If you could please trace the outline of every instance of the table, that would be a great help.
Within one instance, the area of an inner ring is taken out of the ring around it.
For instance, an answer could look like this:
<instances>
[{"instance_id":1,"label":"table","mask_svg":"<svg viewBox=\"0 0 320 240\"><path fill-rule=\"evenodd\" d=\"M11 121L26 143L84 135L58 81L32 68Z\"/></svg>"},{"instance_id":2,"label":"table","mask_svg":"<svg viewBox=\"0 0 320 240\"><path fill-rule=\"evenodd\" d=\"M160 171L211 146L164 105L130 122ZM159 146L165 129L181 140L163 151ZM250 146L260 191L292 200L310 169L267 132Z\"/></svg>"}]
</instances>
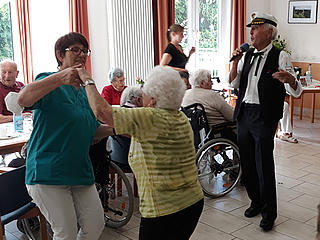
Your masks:
<instances>
[{"instance_id":1,"label":"table","mask_svg":"<svg viewBox=\"0 0 320 240\"><path fill-rule=\"evenodd\" d=\"M16 169L17 168L9 167L0 167L0 174L3 173Z\"/></svg>"},{"instance_id":2,"label":"table","mask_svg":"<svg viewBox=\"0 0 320 240\"><path fill-rule=\"evenodd\" d=\"M23 145L28 141L29 137L21 136L15 138L6 140L0 140L0 155L5 155L11 153L20 152Z\"/></svg>"},{"instance_id":3,"label":"table","mask_svg":"<svg viewBox=\"0 0 320 240\"><path fill-rule=\"evenodd\" d=\"M8 139L0 140L0 155L5 155L10 153L19 152L20 152L23 145L29 140L32 128L31 130L30 127L30 123L25 121L24 122L24 132L15 134L18 136ZM8 132L8 133L12 134L14 130L13 123L14 122L10 122L8 123L4 123L0 124L0 128L6 128ZM31 125L32 127L32 123L31 121Z\"/></svg>"},{"instance_id":4,"label":"table","mask_svg":"<svg viewBox=\"0 0 320 240\"><path fill-rule=\"evenodd\" d=\"M312 103L311 110L312 108L311 118L311 122L314 123L315 105L316 104L315 99L316 99L315 96L317 93L320 93L320 87L314 87L316 86L320 86L320 81L316 80L313 79L312 82L311 86L306 87L302 87L303 90L300 97L298 99L300 98L301 99L300 106L300 115L299 113L300 120L302 120L303 110L303 100L304 94L312 94ZM290 118L292 126L293 126L293 115L294 99L295 99L294 97L290 95L289 101L290 109Z\"/></svg>"}]
</instances>

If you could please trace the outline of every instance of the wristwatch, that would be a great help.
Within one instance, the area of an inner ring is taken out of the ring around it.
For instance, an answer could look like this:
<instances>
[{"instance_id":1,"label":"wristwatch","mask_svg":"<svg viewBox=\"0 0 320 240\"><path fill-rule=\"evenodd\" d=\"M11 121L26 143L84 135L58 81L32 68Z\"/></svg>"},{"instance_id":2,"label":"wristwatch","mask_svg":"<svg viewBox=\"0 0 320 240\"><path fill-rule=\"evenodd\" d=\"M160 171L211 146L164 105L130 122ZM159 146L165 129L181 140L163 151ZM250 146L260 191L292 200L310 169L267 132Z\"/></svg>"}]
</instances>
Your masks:
<instances>
[{"instance_id":1,"label":"wristwatch","mask_svg":"<svg viewBox=\"0 0 320 240\"><path fill-rule=\"evenodd\" d=\"M90 79L87 79L82 85L82 87L85 87L89 85L95 85L95 84L94 80Z\"/></svg>"}]
</instances>

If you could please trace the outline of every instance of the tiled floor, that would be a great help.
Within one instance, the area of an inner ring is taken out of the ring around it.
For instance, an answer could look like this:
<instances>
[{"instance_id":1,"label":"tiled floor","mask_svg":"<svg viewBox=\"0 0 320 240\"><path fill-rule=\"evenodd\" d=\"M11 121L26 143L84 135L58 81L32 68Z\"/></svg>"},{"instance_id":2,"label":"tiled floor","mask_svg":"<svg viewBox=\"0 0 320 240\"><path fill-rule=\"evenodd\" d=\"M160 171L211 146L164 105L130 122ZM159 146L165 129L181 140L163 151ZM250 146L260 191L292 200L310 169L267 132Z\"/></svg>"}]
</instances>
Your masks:
<instances>
[{"instance_id":1,"label":"tiled floor","mask_svg":"<svg viewBox=\"0 0 320 240\"><path fill-rule=\"evenodd\" d=\"M320 122L318 118L315 123L311 124L308 119L302 121L294 120L294 132L299 141L298 144L283 142L277 139L275 141L275 154L278 196L278 217L273 230L266 233L262 231L259 226L260 217L258 216L251 219L245 218L242 214L247 207L249 202L244 188L239 186L226 196L218 199L205 198L205 207L196 230L191 239L196 240L256 240L260 239L269 240L312 240L317 239L316 234L317 205L320 201ZM137 209L129 224L120 229L116 229L105 228L105 229L100 239L119 240L138 239L139 221L139 214ZM15 223L11 223L6 229L7 240L28 239L16 229Z\"/></svg>"}]
</instances>

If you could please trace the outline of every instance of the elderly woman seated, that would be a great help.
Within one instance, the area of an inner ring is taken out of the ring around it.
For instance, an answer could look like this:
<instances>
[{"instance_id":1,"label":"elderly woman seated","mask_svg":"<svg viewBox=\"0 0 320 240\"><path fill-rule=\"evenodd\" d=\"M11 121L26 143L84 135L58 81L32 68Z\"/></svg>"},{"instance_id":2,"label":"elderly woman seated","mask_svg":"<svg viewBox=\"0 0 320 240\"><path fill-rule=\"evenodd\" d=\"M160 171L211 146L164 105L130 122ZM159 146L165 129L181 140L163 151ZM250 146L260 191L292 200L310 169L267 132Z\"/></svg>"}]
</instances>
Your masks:
<instances>
[{"instance_id":1,"label":"elderly woman seated","mask_svg":"<svg viewBox=\"0 0 320 240\"><path fill-rule=\"evenodd\" d=\"M143 108L120 108L112 107L101 98L94 84L86 85L85 89L92 109L98 120L114 127L117 134L127 134L132 136L129 158L129 163L136 177L140 199L140 209L141 217L139 239L189 239L196 226L203 208L203 193L198 179L197 168L195 162L195 152L193 144L193 133L187 117L179 110L186 88L178 72L168 67L157 66L151 72L142 90ZM92 77L84 68L78 68L81 81L86 82Z\"/></svg>"},{"instance_id":2,"label":"elderly woman seated","mask_svg":"<svg viewBox=\"0 0 320 240\"><path fill-rule=\"evenodd\" d=\"M122 93L127 86L125 86L125 79L123 70L119 68L112 68L109 72L109 79L111 83L111 85L105 86L102 91L101 95L109 104L114 105L120 105L120 101Z\"/></svg>"},{"instance_id":3,"label":"elderly woman seated","mask_svg":"<svg viewBox=\"0 0 320 240\"><path fill-rule=\"evenodd\" d=\"M142 91L140 87L141 86L129 86L123 91L120 102L121 107L125 107L129 108L136 107L142 107Z\"/></svg>"},{"instance_id":4,"label":"elderly woman seated","mask_svg":"<svg viewBox=\"0 0 320 240\"><path fill-rule=\"evenodd\" d=\"M208 120L210 126L224 122L233 120L233 108L216 92L212 90L212 84L211 75L208 70L200 69L193 73L190 78L190 82L192 86L192 89L187 90L184 96L182 103L183 107L190 105L194 103L199 103L203 105L207 116Z\"/></svg>"},{"instance_id":5,"label":"elderly woman seated","mask_svg":"<svg viewBox=\"0 0 320 240\"><path fill-rule=\"evenodd\" d=\"M114 137L110 137L108 141L110 145L111 150L111 157L112 161L116 162L121 168L128 168L128 157L131 140L131 138L125 136L119 135L118 135ZM140 87L136 86L128 86L123 92L122 94L120 103L121 107L131 108L138 107L142 107L142 91Z\"/></svg>"}]
</instances>

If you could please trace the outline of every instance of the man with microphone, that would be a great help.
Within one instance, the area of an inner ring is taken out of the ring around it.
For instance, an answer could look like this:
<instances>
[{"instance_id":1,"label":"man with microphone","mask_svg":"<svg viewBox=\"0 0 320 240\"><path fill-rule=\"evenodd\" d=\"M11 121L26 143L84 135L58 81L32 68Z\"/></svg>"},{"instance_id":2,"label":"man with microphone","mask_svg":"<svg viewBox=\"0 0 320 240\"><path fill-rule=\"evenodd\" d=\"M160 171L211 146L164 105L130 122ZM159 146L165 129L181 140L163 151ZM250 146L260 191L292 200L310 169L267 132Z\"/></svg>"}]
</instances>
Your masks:
<instances>
[{"instance_id":1,"label":"man with microphone","mask_svg":"<svg viewBox=\"0 0 320 240\"><path fill-rule=\"evenodd\" d=\"M251 201L250 207L245 211L244 215L249 218L253 217L261 213L262 218L259 226L266 231L271 230L277 215L277 204L275 174L273 153L274 147L274 138L279 119L282 119L284 99L286 91L297 98L301 93L301 85L296 79L294 71L288 53L280 50L273 46L272 41L277 37L277 21L274 16L258 12L254 12L251 17L251 22L246 26L251 28L250 35L252 48L246 48L236 49L233 53L232 66L229 75L229 82L231 87L235 88L239 88L239 94L235 110L234 117L237 121L238 125L238 139L243 175L243 181L249 197Z\"/></svg>"}]
</instances>

